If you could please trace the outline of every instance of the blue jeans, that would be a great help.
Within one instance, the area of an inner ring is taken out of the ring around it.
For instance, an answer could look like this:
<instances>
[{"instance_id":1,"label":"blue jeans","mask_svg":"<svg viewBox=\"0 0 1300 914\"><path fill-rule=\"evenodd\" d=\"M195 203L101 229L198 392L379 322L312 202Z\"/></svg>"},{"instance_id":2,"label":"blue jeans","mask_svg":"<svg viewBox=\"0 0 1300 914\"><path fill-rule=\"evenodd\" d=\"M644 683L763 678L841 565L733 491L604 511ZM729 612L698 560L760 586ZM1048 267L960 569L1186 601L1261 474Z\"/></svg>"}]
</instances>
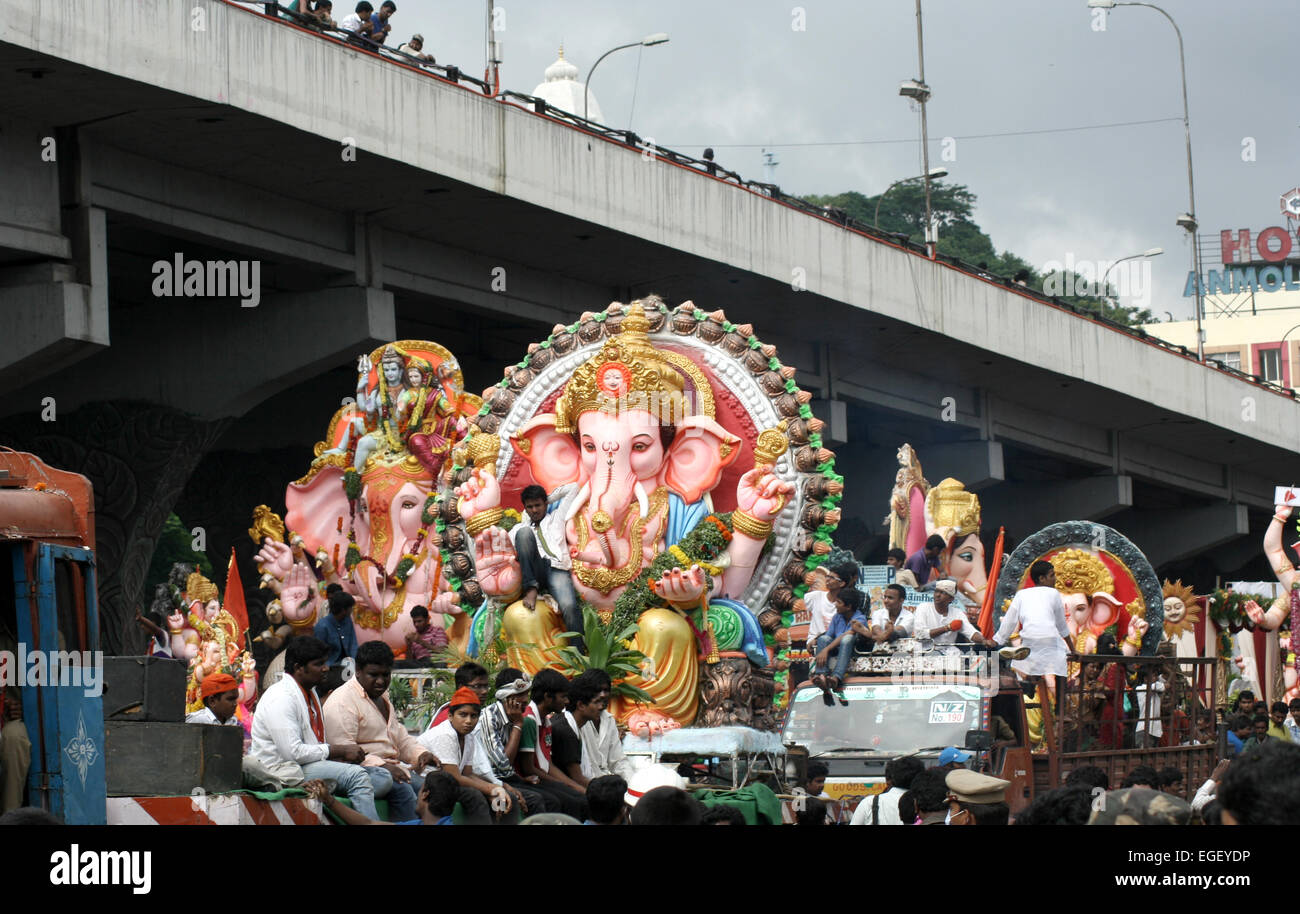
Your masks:
<instances>
[{"instance_id":1,"label":"blue jeans","mask_svg":"<svg viewBox=\"0 0 1300 914\"><path fill-rule=\"evenodd\" d=\"M374 803L375 795L371 778L366 769L359 765L327 760L302 765L303 775L306 780L318 779L336 782L335 793L341 792L351 800L354 810L373 820L378 820L378 814Z\"/></svg>"},{"instance_id":2,"label":"blue jeans","mask_svg":"<svg viewBox=\"0 0 1300 914\"><path fill-rule=\"evenodd\" d=\"M831 654L833 666L833 673L838 679L842 683L846 676L854 651L854 634L850 632L840 638L840 643ZM814 654L819 654L830 645L833 640L828 634L824 633L816 638ZM827 666L818 665L814 672L821 674L828 672Z\"/></svg>"},{"instance_id":3,"label":"blue jeans","mask_svg":"<svg viewBox=\"0 0 1300 914\"><path fill-rule=\"evenodd\" d=\"M410 783L396 781L386 768L366 766L365 770L370 777L375 799L387 799L389 810L388 822L398 822L409 821L416 818L417 797L422 778L413 774Z\"/></svg>"},{"instance_id":4,"label":"blue jeans","mask_svg":"<svg viewBox=\"0 0 1300 914\"><path fill-rule=\"evenodd\" d=\"M548 591L560 607L567 629L581 633L584 629L577 596L571 573L566 570L550 567L548 571Z\"/></svg>"},{"instance_id":5,"label":"blue jeans","mask_svg":"<svg viewBox=\"0 0 1300 914\"><path fill-rule=\"evenodd\" d=\"M562 569L554 568L539 549L534 531L529 526L520 530L516 540L516 552L521 574L521 588L524 593L535 587L540 593L549 593L559 606L566 630L583 633L583 623L576 592L570 572ZM579 637L577 647L582 650L582 639Z\"/></svg>"}]
</instances>

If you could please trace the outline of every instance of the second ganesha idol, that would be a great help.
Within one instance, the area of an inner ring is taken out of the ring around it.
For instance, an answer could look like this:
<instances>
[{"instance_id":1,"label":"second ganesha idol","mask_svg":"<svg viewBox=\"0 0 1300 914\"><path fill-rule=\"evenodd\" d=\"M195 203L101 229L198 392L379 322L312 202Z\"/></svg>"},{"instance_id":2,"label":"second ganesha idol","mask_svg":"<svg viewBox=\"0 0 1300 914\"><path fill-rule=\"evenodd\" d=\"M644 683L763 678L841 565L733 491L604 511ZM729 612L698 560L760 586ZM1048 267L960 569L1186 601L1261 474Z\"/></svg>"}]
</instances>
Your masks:
<instances>
[{"instance_id":1,"label":"second ganesha idol","mask_svg":"<svg viewBox=\"0 0 1300 914\"><path fill-rule=\"evenodd\" d=\"M626 682L651 696L643 705L616 698L610 711L639 733L695 723L762 723L763 712L747 705L750 671L764 671L769 706L795 594L789 581L801 581L805 562L814 567L836 522L839 486L830 452L821 449L817 423L786 367L745 328L686 304L671 312L655 297L562 326L488 395L469 440L476 466L458 475L456 510L474 539L476 581L491 600L479 614L494 613L511 652L512 662L532 672L553 664L575 612L541 600L531 609L519 599L521 574L515 548L497 523L527 485L540 484L550 496L550 513L537 529L552 567L566 570L578 600L591 605L607 626L638 625L632 644L647 660ZM710 676L718 663L727 664L728 675Z\"/></svg>"},{"instance_id":2,"label":"second ganesha idol","mask_svg":"<svg viewBox=\"0 0 1300 914\"><path fill-rule=\"evenodd\" d=\"M460 369L451 353L435 342L407 340L384 345L359 358L356 392L333 417L306 476L288 486L283 524L262 505L251 533L260 547L257 557L263 583L279 595L267 611L281 636L294 631L310 633L315 622L328 611L323 589L336 582L356 600L353 616L358 642L382 639L401 657L414 627L408 614L417 604L429 607L432 625L446 626L462 615L461 600L474 596L471 588L456 592L443 565L449 556L456 565L469 563L468 555L451 556L437 532L433 494L446 482L450 451L465 436L467 414L474 414L482 400L464 392Z\"/></svg>"}]
</instances>

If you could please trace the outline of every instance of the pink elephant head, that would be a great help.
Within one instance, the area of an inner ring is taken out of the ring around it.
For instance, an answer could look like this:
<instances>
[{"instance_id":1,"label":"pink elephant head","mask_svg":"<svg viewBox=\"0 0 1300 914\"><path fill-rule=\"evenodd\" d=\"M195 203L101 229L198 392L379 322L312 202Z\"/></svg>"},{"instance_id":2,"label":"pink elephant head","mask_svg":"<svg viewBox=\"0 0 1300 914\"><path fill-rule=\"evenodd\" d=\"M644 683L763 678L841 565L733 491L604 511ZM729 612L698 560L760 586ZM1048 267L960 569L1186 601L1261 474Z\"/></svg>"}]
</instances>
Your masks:
<instances>
[{"instance_id":1,"label":"pink elephant head","mask_svg":"<svg viewBox=\"0 0 1300 914\"><path fill-rule=\"evenodd\" d=\"M422 523L422 514L432 483L427 470L412 458L395 461L372 461L362 476L362 487L352 526L360 552L376 561L357 565L347 588L364 607L381 612L396 596L394 573L403 555L414 550ZM341 563L346 552L350 508L343 484L343 470L327 465L305 484L292 483L286 493L286 525L302 537L309 555L323 549L331 555L336 549ZM427 604L433 595L408 586L402 614L417 604ZM396 649L404 647L403 627L390 626L382 637ZM358 640L378 638L379 632L358 627Z\"/></svg>"},{"instance_id":2,"label":"pink elephant head","mask_svg":"<svg viewBox=\"0 0 1300 914\"><path fill-rule=\"evenodd\" d=\"M698 501L718 483L724 469L737 457L740 440L710 418L698 415L682 419L676 427L663 425L659 417L644 409L627 409L615 412L593 410L581 414L575 435L557 432L554 414L539 416L524 426L510 441L516 452L528 462L534 478L549 491L566 483L578 483L587 488L586 502L591 511L604 511L618 530L633 505L644 514L649 494L664 484L688 503Z\"/></svg>"}]
</instances>

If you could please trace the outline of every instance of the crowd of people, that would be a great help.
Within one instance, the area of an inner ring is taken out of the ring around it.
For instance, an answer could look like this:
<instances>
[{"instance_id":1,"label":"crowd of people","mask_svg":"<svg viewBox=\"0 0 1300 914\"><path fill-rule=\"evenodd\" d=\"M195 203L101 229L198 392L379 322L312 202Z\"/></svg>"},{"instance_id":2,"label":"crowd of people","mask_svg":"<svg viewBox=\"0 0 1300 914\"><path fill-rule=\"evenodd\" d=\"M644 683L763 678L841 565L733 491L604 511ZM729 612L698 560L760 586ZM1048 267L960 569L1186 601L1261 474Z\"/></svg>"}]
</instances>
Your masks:
<instances>
[{"instance_id":1,"label":"crowd of people","mask_svg":"<svg viewBox=\"0 0 1300 914\"><path fill-rule=\"evenodd\" d=\"M417 736L409 732L387 694L396 660L391 649L381 641L366 642L355 650L354 676L332 687L328 682L330 655L348 649L305 634L291 639L286 648L284 676L260 697L243 766L246 785L263 789L304 788L346 824L453 824L483 824L531 821L600 824L696 824L737 818L735 811L711 812L685 792L686 780L660 765L635 772L623 750L617 723L606 708L613 686L607 673L593 668L570 680L548 668L531 677L516 669L502 669L492 680L487 669L471 661L455 669L451 698L434 712L428 728ZM231 676L217 672L202 681L203 710L188 716L192 723L236 726L237 685ZM387 813L381 817L378 800L383 800Z\"/></svg>"},{"instance_id":2,"label":"crowd of people","mask_svg":"<svg viewBox=\"0 0 1300 914\"><path fill-rule=\"evenodd\" d=\"M274 4L259 4L300 25L317 30L346 33L347 40L361 47L372 49L395 46L398 52L423 63L435 63L434 57L424 51L424 36L415 32L407 42L390 44L389 39L392 32L392 18L397 11L396 0L382 0L377 7L369 0L361 0L336 22L333 0L280 0Z\"/></svg>"}]
</instances>

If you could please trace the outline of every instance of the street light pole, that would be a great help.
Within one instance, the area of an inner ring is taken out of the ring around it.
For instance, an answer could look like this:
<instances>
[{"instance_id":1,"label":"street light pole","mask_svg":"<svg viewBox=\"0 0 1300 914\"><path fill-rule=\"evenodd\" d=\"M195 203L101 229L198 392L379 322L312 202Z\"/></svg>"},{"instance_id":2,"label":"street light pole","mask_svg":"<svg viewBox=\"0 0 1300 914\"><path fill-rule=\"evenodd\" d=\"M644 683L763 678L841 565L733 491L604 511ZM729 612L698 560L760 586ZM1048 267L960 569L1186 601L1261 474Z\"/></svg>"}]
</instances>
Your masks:
<instances>
[{"instance_id":1,"label":"street light pole","mask_svg":"<svg viewBox=\"0 0 1300 914\"><path fill-rule=\"evenodd\" d=\"M665 33L655 33L639 41L618 46L609 50L600 56L590 70L584 87L584 94L583 119L587 120L589 105L590 85L596 69L605 58L617 51L633 47L644 46L655 46L669 41L669 36Z\"/></svg>"},{"instance_id":2,"label":"street light pole","mask_svg":"<svg viewBox=\"0 0 1300 914\"><path fill-rule=\"evenodd\" d=\"M893 188L902 184L927 178L932 179L939 179L948 175L948 170L944 167L940 166L928 171L926 175L920 175L898 180L892 183L878 197L873 220L873 228L878 229L878 222L880 205L884 198Z\"/></svg>"},{"instance_id":3,"label":"street light pole","mask_svg":"<svg viewBox=\"0 0 1300 914\"><path fill-rule=\"evenodd\" d=\"M928 157L928 138L926 106L929 95L927 90L920 98L923 163L923 174L925 185L925 238L928 256L933 259L935 255L935 246L931 239L932 225L931 193ZM916 0L916 10L919 68L919 82L925 87L922 16L921 0Z\"/></svg>"},{"instance_id":4,"label":"street light pole","mask_svg":"<svg viewBox=\"0 0 1300 914\"><path fill-rule=\"evenodd\" d=\"M1163 248L1157 247L1141 253L1131 255L1121 258L1110 265L1104 273L1100 285L1100 289L1103 296L1108 287L1106 281L1111 271L1120 264L1135 259L1157 256L1163 253Z\"/></svg>"},{"instance_id":5,"label":"street light pole","mask_svg":"<svg viewBox=\"0 0 1300 914\"><path fill-rule=\"evenodd\" d=\"M1188 98L1186 81L1184 47L1181 32L1173 18L1163 9L1151 3L1139 2L1117 2L1113 0L1089 0L1089 7L1108 9L1118 6L1138 6L1150 8L1160 13L1174 28L1178 43L1183 104L1186 153L1189 191L1189 212L1177 222L1188 231L1191 238L1197 332L1197 360L1204 362L1204 349L1202 325L1203 295L1200 251L1196 233L1198 226L1195 201Z\"/></svg>"}]
</instances>

